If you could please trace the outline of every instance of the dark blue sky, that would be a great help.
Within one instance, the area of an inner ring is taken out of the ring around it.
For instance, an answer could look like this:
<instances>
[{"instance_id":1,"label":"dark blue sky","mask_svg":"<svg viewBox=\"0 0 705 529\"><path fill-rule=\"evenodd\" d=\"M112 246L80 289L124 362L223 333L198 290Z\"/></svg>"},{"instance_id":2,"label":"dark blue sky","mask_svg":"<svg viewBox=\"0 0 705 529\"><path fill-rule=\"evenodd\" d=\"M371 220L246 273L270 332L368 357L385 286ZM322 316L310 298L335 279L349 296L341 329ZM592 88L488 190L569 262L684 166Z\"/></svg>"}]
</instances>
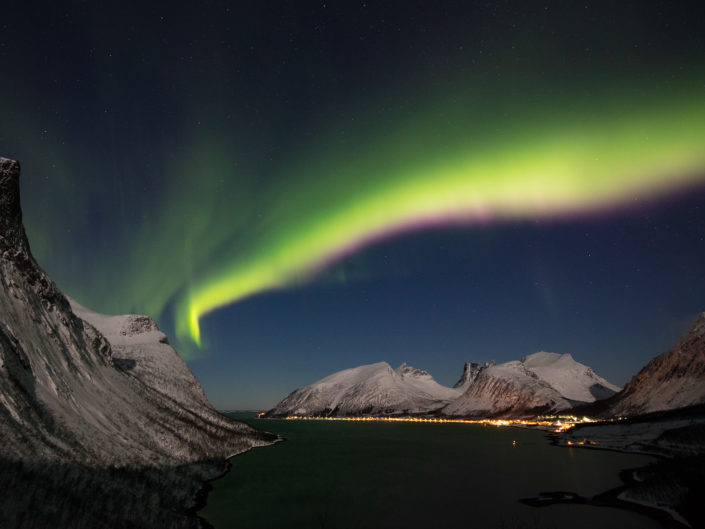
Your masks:
<instances>
[{"instance_id":1,"label":"dark blue sky","mask_svg":"<svg viewBox=\"0 0 705 529\"><path fill-rule=\"evenodd\" d=\"M534 128L553 115L569 116L609 101L611 109L678 87L705 94L705 39L701 26L705 11L701 2L403 2L205 2L189 8L160 3L15 2L4 9L0 30L0 154L21 160L24 218L36 258L66 293L92 309L107 312L148 312L173 336L175 303L190 286L229 261L278 218L290 189L315 189L327 173L306 174L306 168L389 163L384 150L405 154L395 133L423 125L428 136L408 143L422 148L430 137L437 158L467 121L478 133L509 123L518 142L531 141ZM395 366L405 361L432 373L440 383L454 384L465 361L508 361L539 350L569 353L615 383L622 384L653 356L670 347L698 312L705 310L705 188L698 186L647 200L637 192L629 202L602 212L554 218L491 221L466 227L435 228L384 240L344 258L312 280L279 291L262 293L207 315L201 322L206 347L199 351L174 339L215 405L222 408L266 408L294 389L340 369L385 360ZM327 199L322 190L300 211L321 209ZM424 161L423 148L409 149L408 159Z\"/></svg>"}]
</instances>

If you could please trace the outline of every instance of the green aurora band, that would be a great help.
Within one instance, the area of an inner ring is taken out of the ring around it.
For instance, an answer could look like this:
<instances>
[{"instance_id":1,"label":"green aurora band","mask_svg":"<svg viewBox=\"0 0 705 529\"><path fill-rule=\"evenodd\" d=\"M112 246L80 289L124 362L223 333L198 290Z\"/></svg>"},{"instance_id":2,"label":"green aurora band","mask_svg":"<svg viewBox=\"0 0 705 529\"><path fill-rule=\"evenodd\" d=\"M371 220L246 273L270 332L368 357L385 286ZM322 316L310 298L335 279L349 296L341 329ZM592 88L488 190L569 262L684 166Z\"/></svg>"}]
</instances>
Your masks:
<instances>
[{"instance_id":1,"label":"green aurora band","mask_svg":"<svg viewBox=\"0 0 705 529\"><path fill-rule=\"evenodd\" d=\"M701 82L694 92L636 101L629 97L598 109L596 103L575 111L545 116L533 123L530 118L488 128L486 116L474 123L469 119L466 130L424 130L428 142L405 142L403 132L395 139L397 148L389 149L389 142L363 150L363 155L348 152L308 168L310 174L317 178L313 189L301 189L301 179L291 178L289 187L282 189L266 225L242 249L205 274L199 273L176 303L176 328L178 336L201 345L200 319L213 310L265 291L281 288L304 281L327 264L377 239L428 225L461 224L507 219L538 218L599 210L696 184L705 178L705 100ZM420 130L425 124L412 121L411 129Z\"/></svg>"}]
</instances>

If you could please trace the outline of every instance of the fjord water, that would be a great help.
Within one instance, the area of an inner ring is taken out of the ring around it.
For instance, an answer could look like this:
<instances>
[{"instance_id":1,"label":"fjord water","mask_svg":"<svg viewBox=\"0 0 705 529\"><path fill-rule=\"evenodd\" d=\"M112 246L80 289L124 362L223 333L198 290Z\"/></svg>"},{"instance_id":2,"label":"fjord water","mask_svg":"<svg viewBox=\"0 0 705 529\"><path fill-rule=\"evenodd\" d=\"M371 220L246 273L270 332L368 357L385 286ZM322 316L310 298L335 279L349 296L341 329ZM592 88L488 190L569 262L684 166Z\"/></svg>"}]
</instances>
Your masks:
<instances>
[{"instance_id":1,"label":"fjord water","mask_svg":"<svg viewBox=\"0 0 705 529\"><path fill-rule=\"evenodd\" d=\"M259 428L277 433L288 440L269 447L255 449L231 459L232 468L226 476L215 481L206 506L199 514L217 529L244 528L426 528L455 526L485 528L554 528L647 529L661 526L640 514L613 508L573 505L553 505L536 509L519 503L517 499L535 496L542 491L572 491L588 497L620 485L618 470L646 465L652 457L597 450L555 447L550 444L545 432L515 428L454 424L263 420L234 415Z\"/></svg>"}]
</instances>

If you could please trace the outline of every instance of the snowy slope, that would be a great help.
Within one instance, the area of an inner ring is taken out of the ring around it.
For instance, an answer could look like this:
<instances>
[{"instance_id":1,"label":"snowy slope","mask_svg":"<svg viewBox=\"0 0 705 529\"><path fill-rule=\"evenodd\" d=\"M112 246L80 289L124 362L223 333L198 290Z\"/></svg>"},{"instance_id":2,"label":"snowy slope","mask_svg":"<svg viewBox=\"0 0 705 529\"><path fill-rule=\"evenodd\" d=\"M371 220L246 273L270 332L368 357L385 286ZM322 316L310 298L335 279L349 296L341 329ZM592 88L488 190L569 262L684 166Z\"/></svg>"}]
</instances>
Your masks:
<instances>
[{"instance_id":1,"label":"snowy slope","mask_svg":"<svg viewBox=\"0 0 705 529\"><path fill-rule=\"evenodd\" d=\"M395 370L384 361L374 364L361 366L337 372L308 386L296 390L267 412L268 417L295 415L330 415L383 414L389 413L400 414L426 413L440 408L461 394L462 389L445 387L439 384L426 372L403 364Z\"/></svg>"},{"instance_id":2,"label":"snowy slope","mask_svg":"<svg viewBox=\"0 0 705 529\"><path fill-rule=\"evenodd\" d=\"M170 345L165 334L159 330L155 322L146 315L129 315L109 316L90 311L69 298L71 309L77 316L97 329L108 341L112 348L112 358L113 364L142 385L160 392L169 398L185 407L192 408L197 406L207 413L212 413L212 408L199 384L187 366Z\"/></svg>"},{"instance_id":3,"label":"snowy slope","mask_svg":"<svg viewBox=\"0 0 705 529\"><path fill-rule=\"evenodd\" d=\"M601 413L606 416L635 415L658 411L670 410L693 405L705 403L705 313L701 313L691 327L672 349L652 359L638 374L634 376L621 392L605 402L607 409Z\"/></svg>"},{"instance_id":4,"label":"snowy slope","mask_svg":"<svg viewBox=\"0 0 705 529\"><path fill-rule=\"evenodd\" d=\"M522 359L524 366L534 373L542 380L548 383L561 394L564 398L578 402L591 402L608 397L618 392L621 388L600 377L589 367L575 361L570 354L561 354L545 352L538 352L527 356Z\"/></svg>"}]
</instances>

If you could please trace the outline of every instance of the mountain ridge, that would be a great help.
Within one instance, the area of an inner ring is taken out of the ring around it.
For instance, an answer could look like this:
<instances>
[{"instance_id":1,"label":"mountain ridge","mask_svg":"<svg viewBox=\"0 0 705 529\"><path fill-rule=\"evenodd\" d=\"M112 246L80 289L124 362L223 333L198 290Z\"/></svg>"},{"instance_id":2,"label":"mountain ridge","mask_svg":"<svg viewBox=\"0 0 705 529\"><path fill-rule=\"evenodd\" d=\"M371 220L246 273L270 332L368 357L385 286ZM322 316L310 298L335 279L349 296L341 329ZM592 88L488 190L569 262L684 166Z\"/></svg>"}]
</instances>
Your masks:
<instances>
[{"instance_id":1,"label":"mountain ridge","mask_svg":"<svg viewBox=\"0 0 705 529\"><path fill-rule=\"evenodd\" d=\"M201 523L188 512L203 481L222 474L229 456L276 441L276 437L219 414L208 403L200 385L150 317L142 316L102 316L70 302L34 260L22 223L19 180L21 166L15 161L0 157L0 315L0 453L0 527L92 527L109 525L195 527ZM164 505L166 510L158 513L148 503ZM110 509L111 520L105 521L105 509ZM179 490L167 486L179 484Z\"/></svg>"},{"instance_id":2,"label":"mountain ridge","mask_svg":"<svg viewBox=\"0 0 705 529\"><path fill-rule=\"evenodd\" d=\"M616 392L619 388L595 374L592 369L573 360L572 356L553 353L538 352L527 356L520 360L497 365L493 362L479 363L465 362L462 376L452 388L439 385L428 372L403 364L395 370L385 362L342 370L292 392L274 407L265 413L265 417L277 417L295 415L415 415L432 414L453 417L500 416L523 416L535 410L558 411L570 408L575 402L593 402L596 398L588 389L596 384L606 392ZM570 392L571 397L586 398L580 401L566 396L552 386L567 387L566 377L574 381ZM423 386L413 383L422 380Z\"/></svg>"},{"instance_id":3,"label":"mountain ridge","mask_svg":"<svg viewBox=\"0 0 705 529\"><path fill-rule=\"evenodd\" d=\"M403 364L394 370L387 362L380 362L339 371L321 379L314 384L297 389L266 413L266 417L293 415L346 415L400 413L414 414L431 412L443 406L448 399L459 393L459 390L440 385L426 372Z\"/></svg>"},{"instance_id":4,"label":"mountain ridge","mask_svg":"<svg viewBox=\"0 0 705 529\"><path fill-rule=\"evenodd\" d=\"M695 319L690 326L673 347L650 360L627 384L623 390L611 397L592 406L585 407L585 411L602 417L631 416L661 412L705 404L705 312L701 312Z\"/></svg>"},{"instance_id":5,"label":"mountain ridge","mask_svg":"<svg viewBox=\"0 0 705 529\"><path fill-rule=\"evenodd\" d=\"M329 415L344 414L375 414L383 410L387 413L396 414L410 413L472 418L485 417L520 418L571 410L571 413L601 417L632 416L691 407L705 404L705 312L702 312L672 348L651 360L622 389L596 374L593 369L574 360L570 354L560 354L541 351L503 364L465 362L462 376L450 390L460 390L460 395L436 395L432 405L445 404L434 409L431 405L406 406L402 409L378 397L376 409L348 403L345 409L327 406L322 396L318 406L308 407L305 396L317 392L316 383L299 388L267 412L267 416L278 416L303 412ZM296 413L287 406L295 400L299 407ZM357 394L358 400L369 401L372 397Z\"/></svg>"}]
</instances>

